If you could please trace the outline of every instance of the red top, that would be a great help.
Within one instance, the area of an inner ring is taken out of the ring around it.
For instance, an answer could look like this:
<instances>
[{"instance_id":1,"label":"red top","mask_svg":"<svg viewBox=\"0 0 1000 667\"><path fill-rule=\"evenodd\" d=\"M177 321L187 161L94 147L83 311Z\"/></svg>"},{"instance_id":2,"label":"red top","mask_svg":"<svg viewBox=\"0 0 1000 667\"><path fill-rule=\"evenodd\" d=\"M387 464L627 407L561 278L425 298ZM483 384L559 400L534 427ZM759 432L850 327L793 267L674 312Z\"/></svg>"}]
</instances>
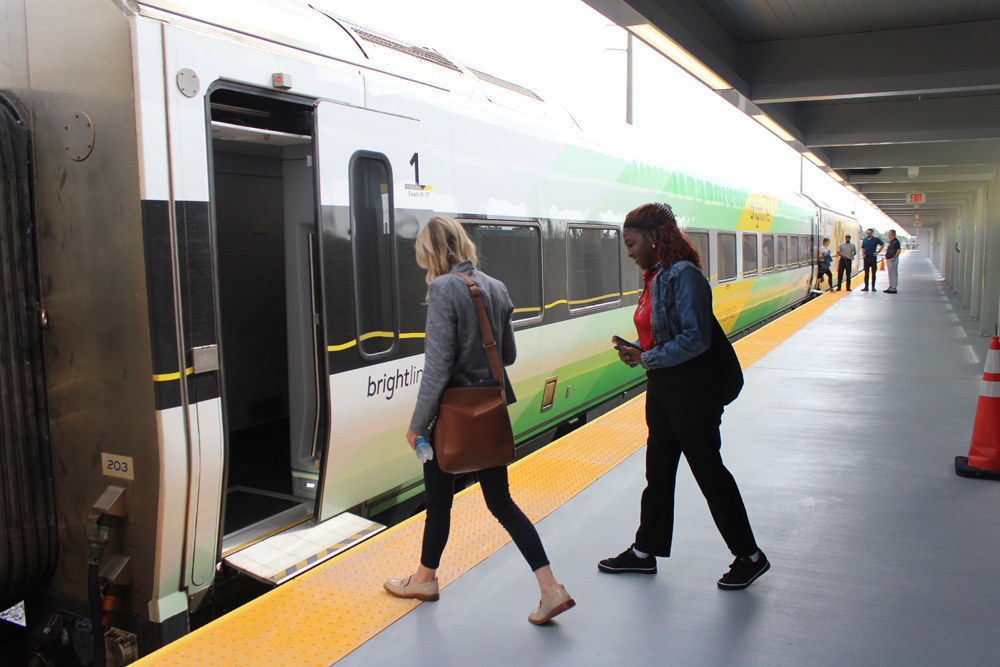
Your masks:
<instances>
[{"instance_id":1,"label":"red top","mask_svg":"<svg viewBox=\"0 0 1000 667\"><path fill-rule=\"evenodd\" d=\"M652 269L644 272L643 278L645 283L645 288L641 296L634 315L634 321L639 339L639 344L645 352L655 345L652 339L651 320L651 283L658 270Z\"/></svg>"}]
</instances>

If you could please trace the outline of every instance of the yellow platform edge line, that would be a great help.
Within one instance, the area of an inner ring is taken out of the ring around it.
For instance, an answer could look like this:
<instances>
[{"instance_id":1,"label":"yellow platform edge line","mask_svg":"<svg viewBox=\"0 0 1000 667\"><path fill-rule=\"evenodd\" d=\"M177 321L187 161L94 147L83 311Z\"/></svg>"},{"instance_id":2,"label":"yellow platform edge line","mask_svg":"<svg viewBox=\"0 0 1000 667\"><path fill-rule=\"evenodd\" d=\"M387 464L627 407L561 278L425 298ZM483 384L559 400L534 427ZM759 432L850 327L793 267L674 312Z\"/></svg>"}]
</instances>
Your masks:
<instances>
[{"instance_id":1,"label":"yellow platform edge line","mask_svg":"<svg viewBox=\"0 0 1000 667\"><path fill-rule=\"evenodd\" d=\"M261 605L266 605L307 583L312 577L350 557L356 556L367 547L388 539L414 522L423 519L426 513L422 512L378 534L354 548L348 550L286 583L133 663L138 667L145 667L178 652L213 632L223 630L223 625L238 622L240 617ZM809 302L741 339L734 344L744 368L749 367L847 294L832 294L828 293ZM646 400L644 393L618 406L584 426L511 464L509 468L514 469L532 465L539 456L556 454L558 449L584 437L591 428L611 420L621 412L633 408L637 402ZM571 484L576 489L564 488L568 495L557 505L537 518L536 523L596 481L627 458L627 454L619 462L609 466L599 474L585 481ZM419 605L414 604L410 609L397 609L382 627L352 646L339 648L331 658L335 661L348 654ZM455 494L455 501L469 494L481 491L478 483ZM454 575L453 581L493 553L495 549ZM741 343L745 346L760 345L765 350L748 354L740 351ZM511 495L517 495L517 487L512 479ZM633 448L632 453L642 447L640 442ZM295 656L289 656L290 664L295 664ZM414 562L418 559L415 551Z\"/></svg>"}]
</instances>

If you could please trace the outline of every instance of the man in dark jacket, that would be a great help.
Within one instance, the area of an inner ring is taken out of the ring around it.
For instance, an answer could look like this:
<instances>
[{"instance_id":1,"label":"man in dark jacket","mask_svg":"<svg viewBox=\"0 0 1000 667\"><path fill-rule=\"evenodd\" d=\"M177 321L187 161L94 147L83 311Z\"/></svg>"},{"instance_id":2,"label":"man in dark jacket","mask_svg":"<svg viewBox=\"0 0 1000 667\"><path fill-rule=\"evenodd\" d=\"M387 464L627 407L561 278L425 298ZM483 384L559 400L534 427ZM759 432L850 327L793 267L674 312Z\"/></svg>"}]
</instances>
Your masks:
<instances>
[{"instance_id":1,"label":"man in dark jacket","mask_svg":"<svg viewBox=\"0 0 1000 667\"><path fill-rule=\"evenodd\" d=\"M873 229L870 228L866 230L866 236L862 241L864 275L865 287L860 291L869 291L869 270L871 274L871 290L875 291L875 282L878 268L877 263L877 255L884 243L879 237L873 235Z\"/></svg>"}]
</instances>

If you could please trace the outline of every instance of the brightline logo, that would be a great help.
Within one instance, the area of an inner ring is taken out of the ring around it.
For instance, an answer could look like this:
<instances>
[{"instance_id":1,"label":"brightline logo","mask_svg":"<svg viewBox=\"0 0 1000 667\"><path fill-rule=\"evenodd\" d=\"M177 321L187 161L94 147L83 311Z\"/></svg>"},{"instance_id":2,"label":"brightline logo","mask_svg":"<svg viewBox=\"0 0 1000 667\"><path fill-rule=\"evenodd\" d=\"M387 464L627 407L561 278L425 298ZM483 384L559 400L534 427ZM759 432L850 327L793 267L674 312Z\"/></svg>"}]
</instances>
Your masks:
<instances>
[{"instance_id":1,"label":"brightline logo","mask_svg":"<svg viewBox=\"0 0 1000 667\"><path fill-rule=\"evenodd\" d=\"M411 365L410 369L402 370L397 370L395 375L383 374L383 378L375 380L369 375L368 384L367 397L379 396L384 394L385 400L392 400L396 388L407 387L418 384L424 371Z\"/></svg>"}]
</instances>

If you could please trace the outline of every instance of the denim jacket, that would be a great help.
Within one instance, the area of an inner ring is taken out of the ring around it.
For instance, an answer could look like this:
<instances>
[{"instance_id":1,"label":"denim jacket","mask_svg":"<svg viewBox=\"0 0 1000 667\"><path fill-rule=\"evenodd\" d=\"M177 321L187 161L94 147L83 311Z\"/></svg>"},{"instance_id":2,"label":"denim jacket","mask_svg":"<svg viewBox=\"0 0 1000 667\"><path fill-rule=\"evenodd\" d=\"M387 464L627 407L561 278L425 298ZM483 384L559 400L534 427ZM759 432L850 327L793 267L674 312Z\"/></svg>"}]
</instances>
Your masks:
<instances>
[{"instance_id":1,"label":"denim jacket","mask_svg":"<svg viewBox=\"0 0 1000 667\"><path fill-rule=\"evenodd\" d=\"M709 349L712 337L712 292L709 282L695 265L687 261L681 261L664 268L657 263L657 272L651 282L651 325L653 342L659 343L641 354L642 365L648 369L673 367L701 355Z\"/></svg>"}]
</instances>

